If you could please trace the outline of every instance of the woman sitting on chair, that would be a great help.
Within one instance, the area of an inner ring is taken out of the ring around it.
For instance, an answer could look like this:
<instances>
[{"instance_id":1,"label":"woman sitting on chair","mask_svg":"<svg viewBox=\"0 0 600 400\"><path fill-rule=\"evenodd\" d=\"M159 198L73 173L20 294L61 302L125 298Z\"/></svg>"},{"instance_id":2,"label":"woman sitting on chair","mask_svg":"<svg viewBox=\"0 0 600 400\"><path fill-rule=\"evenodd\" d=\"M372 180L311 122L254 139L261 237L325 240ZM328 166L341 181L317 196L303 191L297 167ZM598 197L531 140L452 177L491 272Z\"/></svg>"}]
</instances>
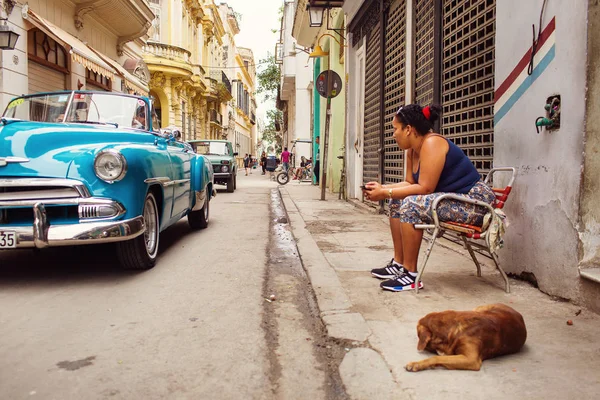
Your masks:
<instances>
[{"instance_id":1,"label":"woman sitting on chair","mask_svg":"<svg viewBox=\"0 0 600 400\"><path fill-rule=\"evenodd\" d=\"M445 193L452 193L491 204L495 201L494 191L482 182L479 173L464 152L451 141L432 131L434 122L440 117L441 108L436 105L423 108L415 103L400 108L393 118L392 124L394 128L393 136L401 150L407 150L407 171L411 171L404 182L386 185L375 182L368 182L363 190L367 198L373 201L389 199L390 223L394 248L394 258L384 267L371 270L373 277L388 279L380 284L381 289L395 291L413 290L416 286L418 255L424 231L413 228L415 224L433 224L432 205L435 199ZM486 211L483 207L452 200L442 200L437 209L440 221L450 221L481 226ZM418 282L419 289L423 287L422 282Z\"/></svg>"}]
</instances>

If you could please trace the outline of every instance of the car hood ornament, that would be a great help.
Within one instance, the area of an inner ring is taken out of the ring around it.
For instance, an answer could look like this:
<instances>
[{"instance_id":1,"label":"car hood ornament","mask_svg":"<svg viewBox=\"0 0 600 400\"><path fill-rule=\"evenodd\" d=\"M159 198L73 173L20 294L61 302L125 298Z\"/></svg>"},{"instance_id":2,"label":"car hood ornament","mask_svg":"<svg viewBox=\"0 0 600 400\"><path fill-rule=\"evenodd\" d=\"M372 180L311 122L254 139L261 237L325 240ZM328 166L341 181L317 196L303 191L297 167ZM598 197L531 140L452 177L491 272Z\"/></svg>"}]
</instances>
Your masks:
<instances>
[{"instance_id":1,"label":"car hood ornament","mask_svg":"<svg viewBox=\"0 0 600 400\"><path fill-rule=\"evenodd\" d=\"M7 157L0 157L0 167L3 167L10 163L24 163L29 162L29 159L21 157L14 157L11 156Z\"/></svg>"}]
</instances>

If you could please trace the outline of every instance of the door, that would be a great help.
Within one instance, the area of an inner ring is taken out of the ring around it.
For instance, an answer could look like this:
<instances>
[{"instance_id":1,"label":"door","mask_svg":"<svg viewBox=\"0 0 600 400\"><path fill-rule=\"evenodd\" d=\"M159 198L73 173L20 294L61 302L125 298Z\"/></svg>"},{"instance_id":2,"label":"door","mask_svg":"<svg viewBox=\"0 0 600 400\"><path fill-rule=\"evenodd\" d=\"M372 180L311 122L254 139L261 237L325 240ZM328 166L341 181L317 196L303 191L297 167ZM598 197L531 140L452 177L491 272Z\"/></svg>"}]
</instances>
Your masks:
<instances>
[{"instance_id":1,"label":"door","mask_svg":"<svg viewBox=\"0 0 600 400\"><path fill-rule=\"evenodd\" d=\"M362 191L360 187L363 183L362 181L363 173L364 139L364 101L363 101L365 93L365 58L364 45L357 51L356 64L356 68L358 80L358 85L355 100L356 119L355 123L356 129L356 137L354 145L355 153L355 169L354 173L355 179L355 185L354 192L356 198L361 198Z\"/></svg>"},{"instance_id":2,"label":"door","mask_svg":"<svg viewBox=\"0 0 600 400\"><path fill-rule=\"evenodd\" d=\"M171 159L172 173L173 196L174 196L171 214L171 218L179 218L187 211L191 204L191 159L193 154L182 142L176 141L171 141L168 145L168 151Z\"/></svg>"}]
</instances>

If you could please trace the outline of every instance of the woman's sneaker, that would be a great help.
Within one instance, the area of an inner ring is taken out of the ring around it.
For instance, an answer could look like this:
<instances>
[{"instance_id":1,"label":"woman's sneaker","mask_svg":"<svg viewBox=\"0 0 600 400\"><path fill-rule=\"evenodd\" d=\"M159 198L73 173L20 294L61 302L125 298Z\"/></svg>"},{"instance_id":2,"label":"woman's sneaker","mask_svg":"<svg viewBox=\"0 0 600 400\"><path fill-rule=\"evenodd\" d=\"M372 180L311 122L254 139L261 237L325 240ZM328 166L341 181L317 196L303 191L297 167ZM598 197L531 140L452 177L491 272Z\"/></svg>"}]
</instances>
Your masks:
<instances>
[{"instance_id":1,"label":"woman's sneaker","mask_svg":"<svg viewBox=\"0 0 600 400\"><path fill-rule=\"evenodd\" d=\"M392 258L390 262L383 268L371 269L371 273L374 277L382 279L391 279L400 274L401 274L407 271L403 267L398 265L399 264L394 264L394 259Z\"/></svg>"},{"instance_id":2,"label":"woman's sneaker","mask_svg":"<svg viewBox=\"0 0 600 400\"><path fill-rule=\"evenodd\" d=\"M385 290L396 291L394 292L401 291L414 290L416 287L416 278L407 272L403 272L392 279L387 280L381 283L380 287ZM419 289L423 288L422 280L419 283Z\"/></svg>"}]
</instances>

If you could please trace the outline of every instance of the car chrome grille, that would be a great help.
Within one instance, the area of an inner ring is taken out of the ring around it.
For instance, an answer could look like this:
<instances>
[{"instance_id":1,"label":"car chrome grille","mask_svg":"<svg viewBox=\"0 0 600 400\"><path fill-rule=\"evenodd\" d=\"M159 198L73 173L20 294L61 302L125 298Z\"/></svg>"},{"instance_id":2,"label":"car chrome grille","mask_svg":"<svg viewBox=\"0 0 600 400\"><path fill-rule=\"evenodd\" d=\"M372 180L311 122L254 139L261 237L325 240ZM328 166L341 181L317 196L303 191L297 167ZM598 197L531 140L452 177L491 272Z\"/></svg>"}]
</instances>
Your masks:
<instances>
[{"instance_id":1,"label":"car chrome grille","mask_svg":"<svg viewBox=\"0 0 600 400\"><path fill-rule=\"evenodd\" d=\"M221 172L221 166L219 165L213 165L213 170L216 174L217 173Z\"/></svg>"},{"instance_id":2,"label":"car chrome grille","mask_svg":"<svg viewBox=\"0 0 600 400\"><path fill-rule=\"evenodd\" d=\"M72 204L75 199L88 197L89 193L87 189L81 182L68 179L38 178L0 178L0 225L27 225L33 223L33 206L37 201L45 203L49 222L58 224L67 223L78 220L78 206Z\"/></svg>"},{"instance_id":3,"label":"car chrome grille","mask_svg":"<svg viewBox=\"0 0 600 400\"><path fill-rule=\"evenodd\" d=\"M83 219L98 218L99 216L98 207L94 205L90 205L88 206L84 205L80 205L79 208L79 217Z\"/></svg>"},{"instance_id":4,"label":"car chrome grille","mask_svg":"<svg viewBox=\"0 0 600 400\"><path fill-rule=\"evenodd\" d=\"M0 200L33 200L56 199L77 198L81 196L76 189L72 187L37 187L0 187Z\"/></svg>"}]
</instances>

